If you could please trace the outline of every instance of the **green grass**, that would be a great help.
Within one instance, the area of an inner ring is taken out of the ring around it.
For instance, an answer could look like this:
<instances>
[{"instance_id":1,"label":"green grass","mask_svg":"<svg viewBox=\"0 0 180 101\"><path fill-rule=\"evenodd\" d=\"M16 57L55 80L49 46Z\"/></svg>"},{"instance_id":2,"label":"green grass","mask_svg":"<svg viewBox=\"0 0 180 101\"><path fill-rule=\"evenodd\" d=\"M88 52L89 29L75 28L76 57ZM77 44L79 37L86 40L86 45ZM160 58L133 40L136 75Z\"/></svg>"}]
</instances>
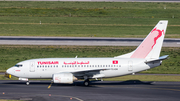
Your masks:
<instances>
[{"instance_id":1,"label":"green grass","mask_svg":"<svg viewBox=\"0 0 180 101\"><path fill-rule=\"evenodd\" d=\"M26 2L28 1L23 2L11 1L13 2L1 1L1 15L8 16L57 16L69 16L69 12L73 16L88 16L97 17L101 16L114 17L130 17L134 18L137 17L141 17L148 18L146 17L152 18L152 16L155 18L167 18L172 17L173 14L176 17L180 17L178 13L180 8L179 3L148 3L128 2L48 2ZM166 9L163 8L166 7Z\"/></svg>"},{"instance_id":2,"label":"green grass","mask_svg":"<svg viewBox=\"0 0 180 101\"><path fill-rule=\"evenodd\" d=\"M137 47L127 47L107 46L18 46L14 45L14 46L9 45L3 46L2 44L0 47L0 62L1 62L0 66L0 70L4 71L19 62L24 60L38 58L53 58L57 57L61 58L64 57L75 57L76 55L79 57L112 57L127 53L132 51ZM142 72L144 73L157 73L176 74L180 74L180 60L179 62L180 54L180 48L162 48L161 56L162 55L168 55L171 57L167 60L163 61L162 65L158 67Z\"/></svg>"},{"instance_id":3,"label":"green grass","mask_svg":"<svg viewBox=\"0 0 180 101\"><path fill-rule=\"evenodd\" d=\"M3 75L0 75L0 80L18 80L18 78L13 76L11 77L13 78L8 78Z\"/></svg>"},{"instance_id":4,"label":"green grass","mask_svg":"<svg viewBox=\"0 0 180 101\"><path fill-rule=\"evenodd\" d=\"M91 37L145 37L157 23L160 20L169 20L166 36L168 38L180 38L180 33L178 29L180 28L180 3L150 3L128 2L32 2L10 1L8 2L4 1L0 1L0 35L5 36L60 36ZM40 26L40 20L42 24ZM166 9L163 8L166 7ZM174 18L171 17L174 16Z\"/></svg>"},{"instance_id":5,"label":"green grass","mask_svg":"<svg viewBox=\"0 0 180 101\"><path fill-rule=\"evenodd\" d=\"M173 76L169 75L128 75L124 76L111 78L105 78L102 80L107 81L122 81L133 80L148 81L180 81L180 76L175 76L171 75ZM11 79L4 77L4 75L0 75L0 80L17 80L19 79L13 76L12 77ZM35 80L49 80L50 82L50 79L31 79L29 79L34 81Z\"/></svg>"},{"instance_id":6,"label":"green grass","mask_svg":"<svg viewBox=\"0 0 180 101\"><path fill-rule=\"evenodd\" d=\"M173 76L159 75L129 75L125 76L112 78L107 78L103 80L108 81L122 81L133 80L148 81L180 81L180 76Z\"/></svg>"}]
</instances>

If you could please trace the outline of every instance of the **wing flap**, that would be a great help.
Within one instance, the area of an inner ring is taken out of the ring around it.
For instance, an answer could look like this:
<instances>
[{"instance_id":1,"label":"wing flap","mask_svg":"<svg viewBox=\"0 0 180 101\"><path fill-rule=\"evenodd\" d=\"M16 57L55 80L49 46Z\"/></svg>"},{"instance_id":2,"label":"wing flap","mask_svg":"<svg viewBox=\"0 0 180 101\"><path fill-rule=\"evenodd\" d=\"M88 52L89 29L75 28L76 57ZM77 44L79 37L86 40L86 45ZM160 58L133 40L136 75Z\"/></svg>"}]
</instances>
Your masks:
<instances>
[{"instance_id":1,"label":"wing flap","mask_svg":"<svg viewBox=\"0 0 180 101\"><path fill-rule=\"evenodd\" d=\"M92 70L86 70L76 71L70 72L73 73L82 73L95 72L99 72L105 70L110 70L108 69L94 69Z\"/></svg>"},{"instance_id":2,"label":"wing flap","mask_svg":"<svg viewBox=\"0 0 180 101\"><path fill-rule=\"evenodd\" d=\"M84 76L88 76L88 78L101 78L105 76L105 75L100 73L100 71L108 70L110 69L95 69L91 70L86 70L76 71L70 72L74 74L74 76L76 76L78 78L83 78Z\"/></svg>"}]
</instances>

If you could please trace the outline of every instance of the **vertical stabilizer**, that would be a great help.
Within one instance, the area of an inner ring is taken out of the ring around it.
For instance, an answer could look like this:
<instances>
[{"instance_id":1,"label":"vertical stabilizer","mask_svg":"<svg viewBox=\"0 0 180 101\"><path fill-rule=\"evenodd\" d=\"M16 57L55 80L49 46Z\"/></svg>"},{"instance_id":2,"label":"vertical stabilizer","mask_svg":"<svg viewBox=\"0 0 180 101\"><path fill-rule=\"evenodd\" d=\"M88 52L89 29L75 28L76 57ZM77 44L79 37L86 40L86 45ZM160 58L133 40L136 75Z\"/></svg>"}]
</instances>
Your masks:
<instances>
[{"instance_id":1,"label":"vertical stabilizer","mask_svg":"<svg viewBox=\"0 0 180 101\"><path fill-rule=\"evenodd\" d=\"M160 53L162 46L166 30L168 22L167 20L162 20L158 22L158 23L152 30L139 46L132 52L127 54L116 57L117 58L123 57L126 58L138 58L151 59L155 59L159 58Z\"/></svg>"}]
</instances>

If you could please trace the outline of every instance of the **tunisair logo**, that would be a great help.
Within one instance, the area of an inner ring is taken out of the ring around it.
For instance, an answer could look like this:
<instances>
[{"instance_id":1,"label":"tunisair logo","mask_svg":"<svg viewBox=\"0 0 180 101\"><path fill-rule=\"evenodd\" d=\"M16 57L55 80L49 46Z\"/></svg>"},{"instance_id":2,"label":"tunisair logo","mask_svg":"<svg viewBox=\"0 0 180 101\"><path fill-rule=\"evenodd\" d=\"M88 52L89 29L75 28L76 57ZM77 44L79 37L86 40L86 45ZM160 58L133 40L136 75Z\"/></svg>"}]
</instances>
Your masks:
<instances>
[{"instance_id":1,"label":"tunisair logo","mask_svg":"<svg viewBox=\"0 0 180 101\"><path fill-rule=\"evenodd\" d=\"M43 65L48 64L46 65L53 64L59 64L59 62L57 61L38 61L38 63L37 61L38 65Z\"/></svg>"},{"instance_id":2,"label":"tunisair logo","mask_svg":"<svg viewBox=\"0 0 180 101\"><path fill-rule=\"evenodd\" d=\"M68 65L72 64L70 65L81 64L79 65L85 64L89 64L89 61L74 61L70 62L64 62L63 64Z\"/></svg>"},{"instance_id":3,"label":"tunisair logo","mask_svg":"<svg viewBox=\"0 0 180 101\"><path fill-rule=\"evenodd\" d=\"M164 30L160 30L156 28L154 28L151 32L149 36L148 34L148 36L143 42L136 50L131 57L132 58L145 58L150 52L154 47L156 44L158 39L163 35L165 35Z\"/></svg>"}]
</instances>

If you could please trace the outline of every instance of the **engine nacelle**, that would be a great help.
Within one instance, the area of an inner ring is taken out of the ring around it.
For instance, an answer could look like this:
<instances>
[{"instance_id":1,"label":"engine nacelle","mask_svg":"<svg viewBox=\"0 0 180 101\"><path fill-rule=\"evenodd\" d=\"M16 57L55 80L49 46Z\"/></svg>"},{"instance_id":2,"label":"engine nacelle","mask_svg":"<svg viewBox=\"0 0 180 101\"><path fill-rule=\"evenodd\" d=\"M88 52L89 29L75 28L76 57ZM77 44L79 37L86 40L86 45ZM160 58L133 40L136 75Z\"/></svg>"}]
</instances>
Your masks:
<instances>
[{"instance_id":1,"label":"engine nacelle","mask_svg":"<svg viewBox=\"0 0 180 101\"><path fill-rule=\"evenodd\" d=\"M19 80L24 81L28 81L28 78L19 78Z\"/></svg>"},{"instance_id":2,"label":"engine nacelle","mask_svg":"<svg viewBox=\"0 0 180 101\"><path fill-rule=\"evenodd\" d=\"M67 83L72 84L73 82L74 81L78 79L72 75L74 74L70 73L57 73L59 74L54 74L53 77L53 82L56 83Z\"/></svg>"}]
</instances>

